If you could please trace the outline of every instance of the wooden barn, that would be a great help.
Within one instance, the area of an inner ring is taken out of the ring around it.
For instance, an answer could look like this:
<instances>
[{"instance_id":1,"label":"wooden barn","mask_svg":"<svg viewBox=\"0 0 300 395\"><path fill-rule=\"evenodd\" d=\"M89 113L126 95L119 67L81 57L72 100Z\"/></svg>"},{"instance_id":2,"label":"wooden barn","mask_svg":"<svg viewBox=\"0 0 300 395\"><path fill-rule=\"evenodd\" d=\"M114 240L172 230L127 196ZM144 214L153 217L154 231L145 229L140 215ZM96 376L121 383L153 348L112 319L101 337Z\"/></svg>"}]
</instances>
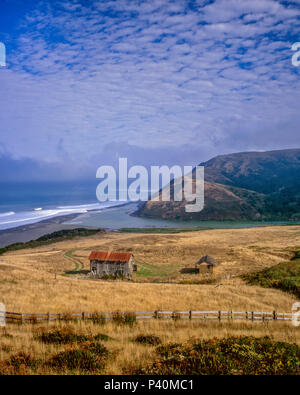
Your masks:
<instances>
[{"instance_id":1,"label":"wooden barn","mask_svg":"<svg viewBox=\"0 0 300 395\"><path fill-rule=\"evenodd\" d=\"M215 265L215 259L210 256L206 255L207 256L203 256L196 264L196 268L199 269L199 273L206 274L211 274L213 273L213 269Z\"/></svg>"},{"instance_id":2,"label":"wooden barn","mask_svg":"<svg viewBox=\"0 0 300 395\"><path fill-rule=\"evenodd\" d=\"M92 251L89 257L90 263L90 270L91 276L96 277L103 277L109 275L114 276L118 276L124 278L132 278L133 273L137 271L137 267L134 263L133 254L129 253L121 252L94 251Z\"/></svg>"}]
</instances>

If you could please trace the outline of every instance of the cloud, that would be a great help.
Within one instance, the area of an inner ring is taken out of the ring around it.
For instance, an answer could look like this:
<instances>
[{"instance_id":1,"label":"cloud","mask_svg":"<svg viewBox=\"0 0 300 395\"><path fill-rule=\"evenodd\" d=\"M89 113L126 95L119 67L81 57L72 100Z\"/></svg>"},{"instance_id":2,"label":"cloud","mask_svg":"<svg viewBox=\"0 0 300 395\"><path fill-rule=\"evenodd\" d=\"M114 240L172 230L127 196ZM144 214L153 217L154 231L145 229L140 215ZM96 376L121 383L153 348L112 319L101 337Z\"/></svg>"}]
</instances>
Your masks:
<instances>
[{"instance_id":1,"label":"cloud","mask_svg":"<svg viewBox=\"0 0 300 395\"><path fill-rule=\"evenodd\" d=\"M98 157L101 165L104 158L115 157L122 145L132 161L171 160L178 161L178 157L190 158L195 164L211 156L235 150L272 149L298 146L295 127L299 119L300 85L300 70L291 65L291 44L296 41L300 26L300 2L282 2L273 0L159 1L73 1L42 1L25 18L19 28L16 48L8 57L8 68L0 71L0 83L4 93L0 98L1 141L5 143L7 151L15 158L27 158L48 163L79 163L89 174Z\"/></svg>"}]
</instances>

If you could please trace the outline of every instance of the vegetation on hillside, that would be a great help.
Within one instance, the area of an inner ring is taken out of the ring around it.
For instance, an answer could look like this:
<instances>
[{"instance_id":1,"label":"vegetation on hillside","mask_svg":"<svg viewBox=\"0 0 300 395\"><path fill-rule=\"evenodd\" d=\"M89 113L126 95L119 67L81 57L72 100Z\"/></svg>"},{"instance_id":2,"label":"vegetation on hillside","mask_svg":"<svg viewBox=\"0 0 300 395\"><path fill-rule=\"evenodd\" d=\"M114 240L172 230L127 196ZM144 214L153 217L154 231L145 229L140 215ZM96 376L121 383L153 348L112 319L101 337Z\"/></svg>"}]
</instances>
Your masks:
<instances>
[{"instance_id":1,"label":"vegetation on hillside","mask_svg":"<svg viewBox=\"0 0 300 395\"><path fill-rule=\"evenodd\" d=\"M199 164L205 167L205 206L202 211L190 214L185 212L185 201L157 202L149 201L140 206L136 214L143 217L173 219L202 220L300 220L300 179L299 175L300 163L300 149L287 150L264 152L248 152L217 156L206 162ZM172 195L174 180L170 183Z\"/></svg>"},{"instance_id":2,"label":"vegetation on hillside","mask_svg":"<svg viewBox=\"0 0 300 395\"><path fill-rule=\"evenodd\" d=\"M250 337L230 337L224 339L200 340L184 343L171 343L159 346L156 348L157 359L152 363L147 366L136 369L127 369L125 373L136 374L177 375L230 375L234 374L239 375L292 375L300 373L300 347L295 344L274 341L267 337L260 338Z\"/></svg>"},{"instance_id":3,"label":"vegetation on hillside","mask_svg":"<svg viewBox=\"0 0 300 395\"><path fill-rule=\"evenodd\" d=\"M293 294L300 299L300 250L297 250L294 256L290 262L283 262L270 268L264 270L256 273L247 274L242 277L249 283L253 285L258 285L267 288L276 288Z\"/></svg>"},{"instance_id":4,"label":"vegetation on hillside","mask_svg":"<svg viewBox=\"0 0 300 395\"><path fill-rule=\"evenodd\" d=\"M246 152L222 155L213 158L206 162L200 164L205 166L205 173L207 181L215 182L227 185L231 185L265 194L269 194L284 188L293 186L299 177L300 155L300 149L288 149L286 150L279 150L263 152Z\"/></svg>"},{"instance_id":5,"label":"vegetation on hillside","mask_svg":"<svg viewBox=\"0 0 300 395\"><path fill-rule=\"evenodd\" d=\"M105 232L101 229L95 229L78 228L74 229L63 230L57 231L50 234L47 234L35 240L23 243L22 242L9 245L0 249L0 255L1 255L9 251L22 250L20 249L34 248L55 243L61 241L70 240L76 237L84 237L91 236L100 232Z\"/></svg>"}]
</instances>

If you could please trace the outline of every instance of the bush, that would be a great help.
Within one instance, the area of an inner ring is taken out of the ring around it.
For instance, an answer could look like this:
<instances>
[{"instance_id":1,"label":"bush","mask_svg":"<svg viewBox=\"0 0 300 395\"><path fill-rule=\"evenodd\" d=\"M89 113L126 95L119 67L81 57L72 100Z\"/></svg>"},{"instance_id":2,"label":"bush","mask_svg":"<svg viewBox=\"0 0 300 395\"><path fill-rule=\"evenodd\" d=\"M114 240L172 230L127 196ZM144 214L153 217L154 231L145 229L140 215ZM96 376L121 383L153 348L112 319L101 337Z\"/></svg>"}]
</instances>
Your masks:
<instances>
[{"instance_id":1,"label":"bush","mask_svg":"<svg viewBox=\"0 0 300 395\"><path fill-rule=\"evenodd\" d=\"M40 328L37 332L36 339L46 344L62 344L77 343L81 343L89 341L107 341L111 339L108 335L102 334L98 334L94 336L74 332L74 330L70 327L66 326L62 328L55 328L49 331L45 331L44 328Z\"/></svg>"},{"instance_id":2,"label":"bush","mask_svg":"<svg viewBox=\"0 0 300 395\"><path fill-rule=\"evenodd\" d=\"M137 337L133 340L138 343L145 344L149 345L156 346L162 343L159 337L155 335L144 335L140 334L142 335L135 336Z\"/></svg>"},{"instance_id":3,"label":"bush","mask_svg":"<svg viewBox=\"0 0 300 395\"><path fill-rule=\"evenodd\" d=\"M101 325L105 325L106 321L106 317L104 315L97 313L93 313L90 319L91 319L91 320L94 324Z\"/></svg>"},{"instance_id":4,"label":"bush","mask_svg":"<svg viewBox=\"0 0 300 395\"><path fill-rule=\"evenodd\" d=\"M29 319L29 322L32 324L37 324L38 323L38 319L36 315L32 314Z\"/></svg>"},{"instance_id":5,"label":"bush","mask_svg":"<svg viewBox=\"0 0 300 395\"><path fill-rule=\"evenodd\" d=\"M63 370L67 369L68 370L76 370L88 372L94 372L103 369L105 365L102 360L98 358L95 354L87 350L83 349L71 349L69 350L63 351L53 356L48 362L50 366L56 369Z\"/></svg>"},{"instance_id":6,"label":"bush","mask_svg":"<svg viewBox=\"0 0 300 395\"><path fill-rule=\"evenodd\" d=\"M135 313L127 312L128 313L115 312L114 314L113 312L112 320L118 325L126 325L133 326L135 323L136 325L136 315Z\"/></svg>"},{"instance_id":7,"label":"bush","mask_svg":"<svg viewBox=\"0 0 300 395\"><path fill-rule=\"evenodd\" d=\"M176 312L173 312L171 318L175 321L177 321L181 319L181 317L180 313Z\"/></svg>"},{"instance_id":8,"label":"bush","mask_svg":"<svg viewBox=\"0 0 300 395\"><path fill-rule=\"evenodd\" d=\"M43 332L43 331L36 336L37 339L46 344L66 344L74 342L78 343L88 341L89 337L83 334L78 334L74 332L72 328L68 327L62 327L64 328L50 330L49 332Z\"/></svg>"},{"instance_id":9,"label":"bush","mask_svg":"<svg viewBox=\"0 0 300 395\"><path fill-rule=\"evenodd\" d=\"M109 354L109 352L107 348L102 344L98 342L88 342L82 345L82 349L83 349L90 352L100 358L104 359L108 358Z\"/></svg>"},{"instance_id":10,"label":"bush","mask_svg":"<svg viewBox=\"0 0 300 395\"><path fill-rule=\"evenodd\" d=\"M0 361L0 373L1 375L6 374L26 374L28 371L28 369L33 370L37 369L37 368L41 363L41 361L37 359L34 359L32 355L23 352L19 352L19 353L13 355L8 359L4 361Z\"/></svg>"},{"instance_id":11,"label":"bush","mask_svg":"<svg viewBox=\"0 0 300 395\"><path fill-rule=\"evenodd\" d=\"M110 354L107 348L102 344L98 342L88 342L81 344L80 348L71 349L63 351L59 353L54 356L48 361L48 365L49 365L56 369L61 370L63 369L84 371L92 373L99 370L103 370L103 369Z\"/></svg>"},{"instance_id":12,"label":"bush","mask_svg":"<svg viewBox=\"0 0 300 395\"><path fill-rule=\"evenodd\" d=\"M151 365L137 370L132 370L126 373L132 374L183 375L229 375L233 374L252 375L279 375L300 374L300 347L294 344L273 341L267 337L262 338L246 337L232 337L224 339L214 339L206 341L194 341L193 343L177 344L173 343L160 346L156 350L158 357Z\"/></svg>"},{"instance_id":13,"label":"bush","mask_svg":"<svg viewBox=\"0 0 300 395\"><path fill-rule=\"evenodd\" d=\"M60 316L62 317L60 319L64 321L71 322L75 323L78 322L78 317L74 316L70 313L66 313Z\"/></svg>"},{"instance_id":14,"label":"bush","mask_svg":"<svg viewBox=\"0 0 300 395\"><path fill-rule=\"evenodd\" d=\"M295 252L294 258L289 262L284 262L267 269L254 273L242 276L243 279L247 281L248 284L257 285L268 288L274 288L278 289L294 294L298 298L300 298L300 265L299 252Z\"/></svg>"},{"instance_id":15,"label":"bush","mask_svg":"<svg viewBox=\"0 0 300 395\"><path fill-rule=\"evenodd\" d=\"M94 340L97 341L105 341L114 340L111 337L105 334L98 334L94 336Z\"/></svg>"}]
</instances>

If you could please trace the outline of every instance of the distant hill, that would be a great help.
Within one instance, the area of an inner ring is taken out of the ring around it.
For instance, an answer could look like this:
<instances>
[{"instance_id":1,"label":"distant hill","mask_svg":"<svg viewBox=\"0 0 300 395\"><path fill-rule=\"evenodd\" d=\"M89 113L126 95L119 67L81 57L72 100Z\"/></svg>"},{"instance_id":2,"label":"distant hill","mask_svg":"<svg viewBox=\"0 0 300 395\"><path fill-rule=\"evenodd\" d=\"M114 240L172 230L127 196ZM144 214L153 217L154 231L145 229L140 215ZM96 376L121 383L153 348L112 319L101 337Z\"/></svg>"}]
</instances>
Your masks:
<instances>
[{"instance_id":1,"label":"distant hill","mask_svg":"<svg viewBox=\"0 0 300 395\"><path fill-rule=\"evenodd\" d=\"M264 152L247 152L218 156L206 162L199 164L205 167L205 180L209 182L213 182L252 190L261 193L268 194L277 192L283 188L289 188L300 182L300 149L285 150Z\"/></svg>"},{"instance_id":2,"label":"distant hill","mask_svg":"<svg viewBox=\"0 0 300 395\"><path fill-rule=\"evenodd\" d=\"M199 164L205 167L205 207L200 213L185 213L186 201L174 202L149 201L141 205L136 214L140 216L152 218L177 219L190 220L194 219L211 220L287 220L300 219L300 149L285 150L264 152L247 152L218 156L206 162Z\"/></svg>"}]
</instances>

